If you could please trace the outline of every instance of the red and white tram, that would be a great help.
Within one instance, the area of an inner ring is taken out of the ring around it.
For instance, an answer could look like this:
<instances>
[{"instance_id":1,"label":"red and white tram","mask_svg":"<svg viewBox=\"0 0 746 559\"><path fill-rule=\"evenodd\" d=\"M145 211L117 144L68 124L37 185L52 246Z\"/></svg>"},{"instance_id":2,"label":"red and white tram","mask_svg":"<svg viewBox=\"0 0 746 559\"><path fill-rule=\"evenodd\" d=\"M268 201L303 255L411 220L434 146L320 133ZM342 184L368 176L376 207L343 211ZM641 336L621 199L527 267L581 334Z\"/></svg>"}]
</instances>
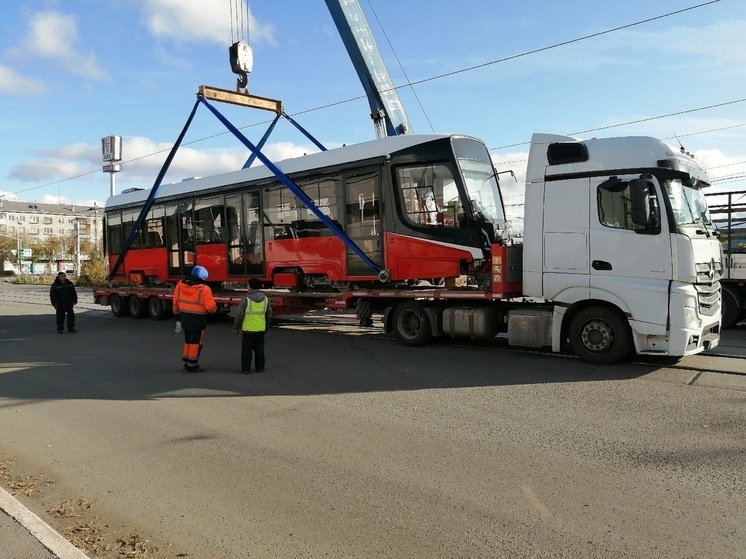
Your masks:
<instances>
[{"instance_id":1,"label":"red and white tram","mask_svg":"<svg viewBox=\"0 0 746 559\"><path fill-rule=\"evenodd\" d=\"M174 283L198 264L208 268L210 283L245 281L249 276L261 279L267 287L302 289L342 289L381 283L382 276L390 284L405 284L417 280L468 275L489 287L492 245L503 244L507 223L495 173L487 148L482 142L462 135L398 135L278 162L276 166L312 200L318 211L310 211L267 167L257 166L213 177L199 178L161 187L113 279L148 285ZM106 204L106 250L111 271L148 198L149 190L138 190L109 197ZM320 211L365 254L365 260L317 216Z\"/></svg>"}]
</instances>

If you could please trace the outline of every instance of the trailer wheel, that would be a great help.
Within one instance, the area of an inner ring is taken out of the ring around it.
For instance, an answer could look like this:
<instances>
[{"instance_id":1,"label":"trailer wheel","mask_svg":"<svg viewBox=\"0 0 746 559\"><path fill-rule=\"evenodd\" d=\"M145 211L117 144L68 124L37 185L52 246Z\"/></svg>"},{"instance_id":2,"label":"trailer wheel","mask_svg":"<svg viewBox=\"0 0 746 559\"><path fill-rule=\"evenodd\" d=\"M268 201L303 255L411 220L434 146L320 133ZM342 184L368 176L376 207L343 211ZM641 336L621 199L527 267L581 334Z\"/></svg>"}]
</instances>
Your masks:
<instances>
[{"instance_id":1,"label":"trailer wheel","mask_svg":"<svg viewBox=\"0 0 746 559\"><path fill-rule=\"evenodd\" d=\"M131 295L128 300L128 304L130 315L135 318L139 319L144 317L147 315L148 309L144 300L135 295Z\"/></svg>"},{"instance_id":2,"label":"trailer wheel","mask_svg":"<svg viewBox=\"0 0 746 559\"><path fill-rule=\"evenodd\" d=\"M166 308L164 302L160 298L156 297L150 297L148 300L148 313L151 318L158 321L165 319L167 314Z\"/></svg>"},{"instance_id":3,"label":"trailer wheel","mask_svg":"<svg viewBox=\"0 0 746 559\"><path fill-rule=\"evenodd\" d=\"M626 322L621 315L617 312L605 307L591 307L582 310L571 320L569 331L569 337L571 346L574 352L585 362L604 365L614 363L624 358L631 350L631 337Z\"/></svg>"},{"instance_id":4,"label":"trailer wheel","mask_svg":"<svg viewBox=\"0 0 746 559\"><path fill-rule=\"evenodd\" d=\"M741 311L739 307L738 299L735 293L729 288L723 285L721 293L722 317L722 328L730 328L736 325L740 320Z\"/></svg>"},{"instance_id":5,"label":"trailer wheel","mask_svg":"<svg viewBox=\"0 0 746 559\"><path fill-rule=\"evenodd\" d=\"M125 316L129 313L129 309L122 298L118 295L114 294L109 296L109 304L111 308L112 314L116 317L121 317Z\"/></svg>"},{"instance_id":6,"label":"trailer wheel","mask_svg":"<svg viewBox=\"0 0 746 559\"><path fill-rule=\"evenodd\" d=\"M395 310L393 317L393 331L401 343L408 346L422 346L427 344L431 339L432 335L430 321L428 316L421 304L414 302L407 302L399 305Z\"/></svg>"}]
</instances>

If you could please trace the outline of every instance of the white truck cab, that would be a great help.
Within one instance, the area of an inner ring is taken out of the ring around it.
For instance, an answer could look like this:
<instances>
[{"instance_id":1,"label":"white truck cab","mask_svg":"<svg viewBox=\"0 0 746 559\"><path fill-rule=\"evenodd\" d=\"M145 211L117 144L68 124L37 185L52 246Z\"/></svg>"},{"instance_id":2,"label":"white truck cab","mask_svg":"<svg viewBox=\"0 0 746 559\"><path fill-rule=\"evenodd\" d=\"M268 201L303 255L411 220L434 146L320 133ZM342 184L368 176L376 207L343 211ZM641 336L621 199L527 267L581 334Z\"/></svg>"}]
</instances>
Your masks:
<instances>
[{"instance_id":1,"label":"white truck cab","mask_svg":"<svg viewBox=\"0 0 746 559\"><path fill-rule=\"evenodd\" d=\"M549 134L533 134L527 171L524 222L523 273L523 294L553 301L552 340L554 351L559 351L562 340L569 340L572 349L587 361L609 364L629 353L669 356L682 356L698 353L718 344L721 316L719 279L722 271L720 244L711 223L702 188L710 185L706 174L693 158L670 148L662 141L647 137L626 137L584 140Z\"/></svg>"}]
</instances>

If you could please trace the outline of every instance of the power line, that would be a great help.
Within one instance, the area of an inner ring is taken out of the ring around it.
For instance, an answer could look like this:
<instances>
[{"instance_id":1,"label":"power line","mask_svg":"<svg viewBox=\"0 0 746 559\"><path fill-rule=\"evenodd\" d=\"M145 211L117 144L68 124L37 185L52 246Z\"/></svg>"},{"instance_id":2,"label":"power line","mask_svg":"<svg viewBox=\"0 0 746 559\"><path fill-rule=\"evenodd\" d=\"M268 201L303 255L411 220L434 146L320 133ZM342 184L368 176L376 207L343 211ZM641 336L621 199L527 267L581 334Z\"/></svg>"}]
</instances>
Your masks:
<instances>
[{"instance_id":1,"label":"power line","mask_svg":"<svg viewBox=\"0 0 746 559\"><path fill-rule=\"evenodd\" d=\"M587 35L517 54L411 82L407 78L408 84L394 87L390 90L397 90L408 86L414 91L413 86L475 70L500 63L524 57L623 30L666 18L717 3L722 0L710 0L710 1L620 26L603 31ZM742 99L716 105L645 119L573 133L579 134L663 118L679 114L683 114L745 101L746 99ZM359 100L366 99L366 95L359 96L296 112L291 116L296 116L326 109ZM13 195L39 189L63 182L80 178L100 171L93 170L88 172L15 192ZM230 5L231 15L231 33L233 38L233 23L235 18L237 36L239 32L239 8L231 1ZM122 165L169 151L171 147L160 151L138 157L121 163ZM229 133L225 131L182 144L187 145L196 143ZM531 142L522 142L488 149L491 151L528 144ZM268 120L238 128L240 130L272 122Z\"/></svg>"},{"instance_id":2,"label":"power line","mask_svg":"<svg viewBox=\"0 0 746 559\"><path fill-rule=\"evenodd\" d=\"M730 105L745 102L746 98L734 100L706 106L646 118L590 129L582 131L569 133L568 135L572 136L635 124L691 113ZM680 137L685 137L745 126L746 123L704 131L678 135ZM493 148L489 148L489 151L493 151L530 144L530 140L501 146ZM675 136L663 139L674 139Z\"/></svg>"},{"instance_id":3,"label":"power line","mask_svg":"<svg viewBox=\"0 0 746 559\"><path fill-rule=\"evenodd\" d=\"M426 111L417 93L392 44L377 14L370 1L368 0L368 4L375 17L388 44L411 90L420 108L432 131L434 132L434 128Z\"/></svg>"}]
</instances>

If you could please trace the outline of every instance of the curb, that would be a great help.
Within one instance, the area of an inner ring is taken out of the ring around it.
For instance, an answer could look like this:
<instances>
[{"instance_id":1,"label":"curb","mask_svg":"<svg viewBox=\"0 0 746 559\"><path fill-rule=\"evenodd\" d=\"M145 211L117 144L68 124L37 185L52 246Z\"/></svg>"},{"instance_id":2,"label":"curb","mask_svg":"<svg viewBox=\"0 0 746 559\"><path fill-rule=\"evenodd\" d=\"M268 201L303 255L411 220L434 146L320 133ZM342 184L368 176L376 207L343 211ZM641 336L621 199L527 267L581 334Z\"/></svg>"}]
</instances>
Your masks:
<instances>
[{"instance_id":1,"label":"curb","mask_svg":"<svg viewBox=\"0 0 746 559\"><path fill-rule=\"evenodd\" d=\"M59 559L91 559L63 537L3 489L0 487L0 509L6 513L24 528Z\"/></svg>"}]
</instances>

